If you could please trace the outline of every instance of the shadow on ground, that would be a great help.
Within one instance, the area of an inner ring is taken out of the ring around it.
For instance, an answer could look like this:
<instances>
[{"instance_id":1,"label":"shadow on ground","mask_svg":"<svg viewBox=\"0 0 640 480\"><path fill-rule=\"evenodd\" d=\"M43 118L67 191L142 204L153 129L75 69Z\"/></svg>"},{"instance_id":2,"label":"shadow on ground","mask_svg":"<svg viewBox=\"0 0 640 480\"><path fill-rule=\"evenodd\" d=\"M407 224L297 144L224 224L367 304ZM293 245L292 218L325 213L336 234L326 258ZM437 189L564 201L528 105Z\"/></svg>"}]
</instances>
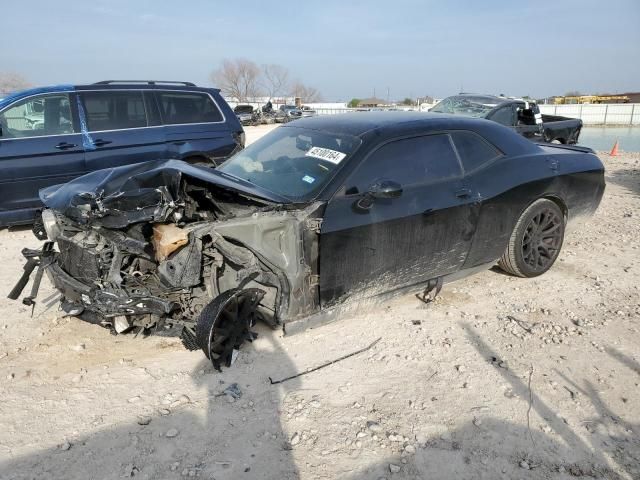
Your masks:
<instances>
[{"instance_id":1,"label":"shadow on ground","mask_svg":"<svg viewBox=\"0 0 640 480\"><path fill-rule=\"evenodd\" d=\"M640 196L640 169L635 169L631 168L629 169L622 169L613 171L606 175L606 182L618 185L628 190L635 195Z\"/></svg>"},{"instance_id":2,"label":"shadow on ground","mask_svg":"<svg viewBox=\"0 0 640 480\"><path fill-rule=\"evenodd\" d=\"M463 324L469 339L481 357L487 360L488 368L495 368L510 386L514 394L524 399L531 399L531 410L546 421L550 428L544 433L536 426L517 425L491 416L483 417L480 410L475 421L468 426L438 435L425 437L422 442L409 442L416 447L416 453L386 458L384 462L369 466L358 473L345 477L350 480L389 479L493 479L497 478L556 479L590 478L616 480L640 478L640 425L624 421L607 406L595 389L587 380L583 381L584 387L579 387L576 382L557 372L571 387L581 392L598 414L579 425L571 426L528 386L528 382L507 369L492 366L502 357L478 335L470 325ZM609 349L608 353L636 373L640 373L640 363L614 349ZM582 436L577 434L578 429L589 433ZM392 474L391 467L401 470Z\"/></svg>"},{"instance_id":3,"label":"shadow on ground","mask_svg":"<svg viewBox=\"0 0 640 480\"><path fill-rule=\"evenodd\" d=\"M287 435L283 428L279 388L298 390L301 384L295 379L280 387L273 387L266 379L274 365L279 365L278 374L285 377L295 372L294 364L270 335L263 340L270 343L272 349L263 349L254 356L248 368L236 365L243 373L236 375L243 396L232 403L221 392L228 386L206 361L200 361L190 376L203 395L196 401L166 415L154 415L147 426L133 423L93 433L75 440L69 449L52 448L0 463L0 479L114 479L118 478L165 479L192 477L208 479L296 479L300 476ZM495 369L516 396L531 400L531 415L545 420L548 429L541 432L539 425L513 424L479 409L474 422L460 428L409 440L416 450L403 456L391 456L375 464L359 466L356 458L350 462L360 468L350 474L335 476L307 465L305 478L345 478L349 480L392 479L482 479L506 478L547 479L592 478L616 480L640 478L640 427L621 419L608 407L591 384L559 373L571 389L582 392L597 414L586 422L590 427L569 424L535 392L535 381L529 389L527 376L519 376L509 369L496 366L502 354L493 348L468 324L461 324L478 355L486 361L487 369ZM626 368L640 373L639 362L612 348L608 353ZM172 428L178 431L175 437L166 437ZM390 472L390 464L399 467L399 472ZM322 461L331 465L330 457Z\"/></svg>"},{"instance_id":4,"label":"shadow on ground","mask_svg":"<svg viewBox=\"0 0 640 480\"><path fill-rule=\"evenodd\" d=\"M222 375L215 371L209 361L203 358L191 372L191 378L200 393L199 397L184 405L162 412L162 408L154 409L156 413L140 422L129 423L76 438L68 449L55 447L0 463L0 480L45 479L117 479L126 478L149 479L173 479L193 477L207 479L297 479L298 475L286 434L282 432L279 388L269 384L268 375L275 373L269 369L278 368L277 375L291 375L295 370L286 353L279 349L272 332L261 336L263 344L270 342L272 348L251 353L252 362L242 365L242 354L237 362ZM242 396L231 403L229 395L221 393L232 383L222 381L222 377L237 379ZM292 380L285 385L287 390L298 388L298 381Z\"/></svg>"}]
</instances>

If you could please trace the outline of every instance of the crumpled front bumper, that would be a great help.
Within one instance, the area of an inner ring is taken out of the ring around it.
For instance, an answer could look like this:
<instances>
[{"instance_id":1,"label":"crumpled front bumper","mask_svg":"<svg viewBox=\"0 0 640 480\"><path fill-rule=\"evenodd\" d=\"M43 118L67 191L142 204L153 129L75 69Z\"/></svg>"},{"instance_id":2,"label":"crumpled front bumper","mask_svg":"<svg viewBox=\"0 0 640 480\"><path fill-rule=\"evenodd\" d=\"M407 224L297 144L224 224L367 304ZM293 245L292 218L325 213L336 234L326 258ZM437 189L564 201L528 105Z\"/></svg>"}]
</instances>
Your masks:
<instances>
[{"instance_id":1,"label":"crumpled front bumper","mask_svg":"<svg viewBox=\"0 0 640 480\"><path fill-rule=\"evenodd\" d=\"M59 263L59 254L52 250L53 242L46 242L41 250L32 250L24 249L22 253L28 259L23 275L9 295L11 299L17 300L28 282L32 272L37 268L36 278L30 295L22 300L25 305L34 305L38 290L42 272L46 271L47 276L56 289L60 292L66 301L84 309L90 310L106 317L125 315L154 314L160 316L165 316L171 313L176 307L175 303L162 298L151 296L128 296L123 290L109 287L102 288L79 281L64 270Z\"/></svg>"}]
</instances>

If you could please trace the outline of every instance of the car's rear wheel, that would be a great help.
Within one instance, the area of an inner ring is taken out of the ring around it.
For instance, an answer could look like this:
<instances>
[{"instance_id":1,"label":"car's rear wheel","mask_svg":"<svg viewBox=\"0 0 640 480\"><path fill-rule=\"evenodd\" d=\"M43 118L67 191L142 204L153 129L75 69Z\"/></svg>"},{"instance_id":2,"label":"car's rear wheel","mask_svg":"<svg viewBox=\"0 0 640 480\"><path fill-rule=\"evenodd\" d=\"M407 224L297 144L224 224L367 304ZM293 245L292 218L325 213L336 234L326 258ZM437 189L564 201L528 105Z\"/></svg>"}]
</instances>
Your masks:
<instances>
[{"instance_id":1,"label":"car's rear wheel","mask_svg":"<svg viewBox=\"0 0 640 480\"><path fill-rule=\"evenodd\" d=\"M556 203L548 199L539 199L530 205L521 215L514 229L507 247L498 264L500 268L508 273L522 277L534 277L545 273L555 262L560 252L563 243L565 227L565 220L563 212Z\"/></svg>"}]
</instances>

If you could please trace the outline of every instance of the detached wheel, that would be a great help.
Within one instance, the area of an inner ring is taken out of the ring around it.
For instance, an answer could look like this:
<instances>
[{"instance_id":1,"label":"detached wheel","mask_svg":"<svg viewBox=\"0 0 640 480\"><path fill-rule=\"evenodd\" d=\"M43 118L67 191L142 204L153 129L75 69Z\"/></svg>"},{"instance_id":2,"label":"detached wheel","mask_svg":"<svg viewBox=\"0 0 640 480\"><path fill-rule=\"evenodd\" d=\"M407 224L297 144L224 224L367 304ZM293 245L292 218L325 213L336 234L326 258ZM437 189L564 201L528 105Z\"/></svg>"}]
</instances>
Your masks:
<instances>
[{"instance_id":1,"label":"detached wheel","mask_svg":"<svg viewBox=\"0 0 640 480\"><path fill-rule=\"evenodd\" d=\"M565 220L563 212L555 202L547 199L539 199L529 206L520 217L511 236L508 247L500 259L498 264L501 269L508 273L521 277L534 277L545 273L555 262L560 252L563 243L565 227Z\"/></svg>"},{"instance_id":2,"label":"detached wheel","mask_svg":"<svg viewBox=\"0 0 640 480\"><path fill-rule=\"evenodd\" d=\"M203 309L198 319L195 331L196 343L219 372L222 366L230 367L242 344L246 341L252 342L257 336L251 329L255 324L257 320L256 308L266 292L259 289L252 289L238 290L234 289L225 292L218 296Z\"/></svg>"}]
</instances>

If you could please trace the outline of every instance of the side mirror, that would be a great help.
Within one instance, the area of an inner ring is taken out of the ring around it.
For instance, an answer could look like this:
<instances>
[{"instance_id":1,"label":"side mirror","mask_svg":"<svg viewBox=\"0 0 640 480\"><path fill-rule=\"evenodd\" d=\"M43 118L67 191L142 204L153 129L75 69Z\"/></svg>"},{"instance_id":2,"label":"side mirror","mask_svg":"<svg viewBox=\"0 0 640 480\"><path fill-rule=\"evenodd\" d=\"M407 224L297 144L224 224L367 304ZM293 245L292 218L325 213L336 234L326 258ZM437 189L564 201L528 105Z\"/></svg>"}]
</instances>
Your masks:
<instances>
[{"instance_id":1,"label":"side mirror","mask_svg":"<svg viewBox=\"0 0 640 480\"><path fill-rule=\"evenodd\" d=\"M401 185L396 182L389 180L382 180L372 185L368 190L368 194L374 198L386 199L390 199L397 198L401 196L403 191Z\"/></svg>"},{"instance_id":2,"label":"side mirror","mask_svg":"<svg viewBox=\"0 0 640 480\"><path fill-rule=\"evenodd\" d=\"M392 199L400 197L403 191L401 185L396 182L388 180L384 180L374 183L365 194L358 200L354 204L355 210L363 213L369 210L377 199Z\"/></svg>"}]
</instances>

